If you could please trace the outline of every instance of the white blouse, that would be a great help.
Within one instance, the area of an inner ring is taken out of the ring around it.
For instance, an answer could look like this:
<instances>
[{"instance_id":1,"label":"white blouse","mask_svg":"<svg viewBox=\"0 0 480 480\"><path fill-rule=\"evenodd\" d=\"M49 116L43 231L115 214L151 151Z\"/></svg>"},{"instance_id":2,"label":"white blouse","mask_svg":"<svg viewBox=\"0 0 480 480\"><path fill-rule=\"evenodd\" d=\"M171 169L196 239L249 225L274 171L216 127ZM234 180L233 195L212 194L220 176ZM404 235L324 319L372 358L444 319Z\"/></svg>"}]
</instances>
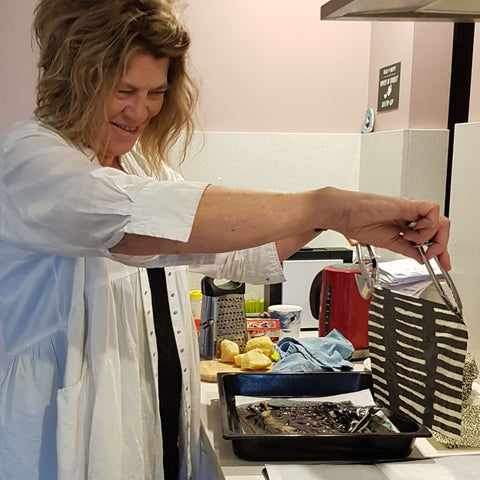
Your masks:
<instances>
[{"instance_id":1,"label":"white blouse","mask_svg":"<svg viewBox=\"0 0 480 480\"><path fill-rule=\"evenodd\" d=\"M122 158L123 171L102 166L86 152L76 149L56 133L33 120L15 125L1 137L0 145L0 479L84 480L90 479L163 479L161 430L158 401L157 352L148 278L144 267L165 267L169 304L182 372L182 390L180 428L180 479L213 479L202 456L200 433L200 381L197 338L189 303L188 265L209 276L259 284L281 282L284 278L274 243L247 250L215 255L160 255L144 257L113 255L108 251L128 232L183 241L188 240L199 201L206 187L205 183L184 182L178 174L165 167L161 181L152 177L142 156L134 150Z\"/></svg>"}]
</instances>

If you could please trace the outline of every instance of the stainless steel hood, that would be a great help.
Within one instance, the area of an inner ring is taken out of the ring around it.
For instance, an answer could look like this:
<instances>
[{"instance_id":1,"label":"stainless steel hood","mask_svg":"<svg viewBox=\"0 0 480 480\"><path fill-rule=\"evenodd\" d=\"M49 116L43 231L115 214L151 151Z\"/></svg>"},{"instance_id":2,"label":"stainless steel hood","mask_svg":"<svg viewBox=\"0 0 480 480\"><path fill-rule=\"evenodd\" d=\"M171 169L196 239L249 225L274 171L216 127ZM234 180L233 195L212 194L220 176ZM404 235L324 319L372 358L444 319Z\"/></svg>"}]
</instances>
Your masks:
<instances>
[{"instance_id":1,"label":"stainless steel hood","mask_svg":"<svg viewBox=\"0 0 480 480\"><path fill-rule=\"evenodd\" d=\"M480 21L480 0L330 0L321 7L321 20L351 20L376 21L381 20L390 21L395 20L418 21L444 21L467 22Z\"/></svg>"}]
</instances>

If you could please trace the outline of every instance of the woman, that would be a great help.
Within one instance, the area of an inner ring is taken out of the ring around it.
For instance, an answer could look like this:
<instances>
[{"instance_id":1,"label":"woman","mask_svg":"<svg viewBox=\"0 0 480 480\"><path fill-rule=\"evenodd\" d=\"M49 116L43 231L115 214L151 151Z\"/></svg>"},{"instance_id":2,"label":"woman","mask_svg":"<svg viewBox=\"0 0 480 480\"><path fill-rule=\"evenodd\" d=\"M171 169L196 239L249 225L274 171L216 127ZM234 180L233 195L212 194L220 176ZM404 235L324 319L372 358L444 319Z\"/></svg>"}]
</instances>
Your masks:
<instances>
[{"instance_id":1,"label":"woman","mask_svg":"<svg viewBox=\"0 0 480 480\"><path fill-rule=\"evenodd\" d=\"M201 183L185 182L168 166L168 151L183 133L187 143L192 133L196 90L185 68L190 37L167 0L41 0L35 12L34 28L40 49L36 118L15 125L2 135L0 150L0 479L186 479L213 478L202 456L199 416L199 373L196 335L189 304L187 264L212 276L259 284L283 281L281 261L317 235L319 229L331 228L360 242L382 246L418 259L414 244L433 239L427 255L439 255L444 267L450 269L447 247L449 224L434 203L348 192L330 188L292 194L235 190ZM252 225L250 213L254 207L261 222Z\"/></svg>"}]
</instances>

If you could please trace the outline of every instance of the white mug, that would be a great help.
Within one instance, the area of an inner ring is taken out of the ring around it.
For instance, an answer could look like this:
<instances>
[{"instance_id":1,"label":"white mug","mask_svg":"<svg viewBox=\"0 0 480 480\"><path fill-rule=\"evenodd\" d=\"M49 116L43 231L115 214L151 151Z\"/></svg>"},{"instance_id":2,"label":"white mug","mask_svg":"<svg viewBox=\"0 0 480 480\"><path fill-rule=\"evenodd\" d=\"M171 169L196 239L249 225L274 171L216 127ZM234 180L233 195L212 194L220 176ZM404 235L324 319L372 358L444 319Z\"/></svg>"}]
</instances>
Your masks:
<instances>
[{"instance_id":1,"label":"white mug","mask_svg":"<svg viewBox=\"0 0 480 480\"><path fill-rule=\"evenodd\" d=\"M303 307L296 305L273 305L268 307L268 311L270 318L279 319L280 326L279 339L286 337L299 338L300 334L300 315Z\"/></svg>"}]
</instances>

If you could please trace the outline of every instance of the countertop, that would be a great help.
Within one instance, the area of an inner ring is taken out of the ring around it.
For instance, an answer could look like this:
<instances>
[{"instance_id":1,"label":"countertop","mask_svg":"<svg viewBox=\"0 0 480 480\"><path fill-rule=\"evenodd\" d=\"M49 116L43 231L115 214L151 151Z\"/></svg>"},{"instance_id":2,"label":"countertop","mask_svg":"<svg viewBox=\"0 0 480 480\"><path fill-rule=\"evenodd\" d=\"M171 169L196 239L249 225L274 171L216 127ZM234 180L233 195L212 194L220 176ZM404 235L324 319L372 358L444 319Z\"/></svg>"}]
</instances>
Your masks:
<instances>
[{"instance_id":1,"label":"countertop","mask_svg":"<svg viewBox=\"0 0 480 480\"><path fill-rule=\"evenodd\" d=\"M262 473L262 469L265 468L265 464L261 463L246 461L239 458L234 454L231 441L223 439L220 415L218 388L217 383L205 382L201 382L202 391L201 416L203 425L215 453L220 464L225 480L266 480Z\"/></svg>"},{"instance_id":2,"label":"countertop","mask_svg":"<svg viewBox=\"0 0 480 480\"><path fill-rule=\"evenodd\" d=\"M356 480L368 479L375 480L399 480L403 478L409 480L422 479L435 475L436 480L478 480L480 470L480 450L466 449L444 450L438 450L426 439L420 438L416 440L414 451L408 459L416 459L411 461L393 462L392 471L388 470L388 463L382 466L383 470L378 470L377 474L372 476L372 466L366 465L356 465L354 472ZM216 383L202 382L201 417L205 431L218 460L225 480L265 480L266 478L262 472L266 467L265 463L242 460L234 454L231 441L223 439L218 397L218 387ZM271 480L291 478L292 473L298 473L301 480L314 479L332 480L346 478L348 468L353 466L327 464L313 465L290 465L279 462L282 468L276 468L275 464L269 463L268 470Z\"/></svg>"}]
</instances>

